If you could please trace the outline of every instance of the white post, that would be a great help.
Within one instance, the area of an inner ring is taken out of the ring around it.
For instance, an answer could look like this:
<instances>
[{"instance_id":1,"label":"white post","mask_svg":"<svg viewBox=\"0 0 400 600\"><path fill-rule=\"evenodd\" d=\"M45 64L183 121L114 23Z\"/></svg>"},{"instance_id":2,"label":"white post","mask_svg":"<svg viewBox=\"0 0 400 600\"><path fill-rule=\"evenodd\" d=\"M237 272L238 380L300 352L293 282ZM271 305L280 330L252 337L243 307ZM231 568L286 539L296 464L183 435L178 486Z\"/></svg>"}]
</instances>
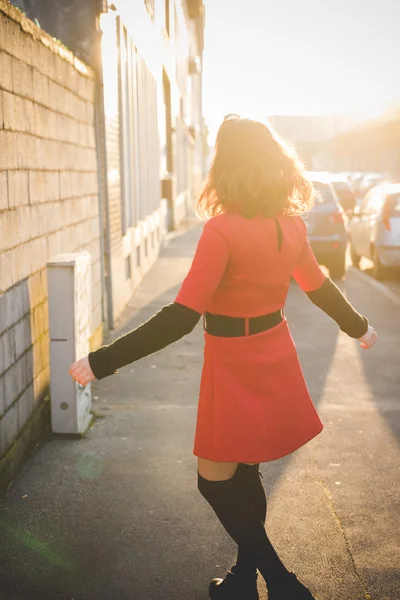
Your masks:
<instances>
[{"instance_id":1,"label":"white post","mask_svg":"<svg viewBox=\"0 0 400 600\"><path fill-rule=\"evenodd\" d=\"M74 382L68 373L69 366L75 361L88 354L91 329L91 291L90 276L91 258L88 252L61 254L47 263L49 303L50 358L51 378L51 410L52 432L62 434L81 434L85 432L91 421L91 388L89 383L85 388Z\"/></svg>"}]
</instances>

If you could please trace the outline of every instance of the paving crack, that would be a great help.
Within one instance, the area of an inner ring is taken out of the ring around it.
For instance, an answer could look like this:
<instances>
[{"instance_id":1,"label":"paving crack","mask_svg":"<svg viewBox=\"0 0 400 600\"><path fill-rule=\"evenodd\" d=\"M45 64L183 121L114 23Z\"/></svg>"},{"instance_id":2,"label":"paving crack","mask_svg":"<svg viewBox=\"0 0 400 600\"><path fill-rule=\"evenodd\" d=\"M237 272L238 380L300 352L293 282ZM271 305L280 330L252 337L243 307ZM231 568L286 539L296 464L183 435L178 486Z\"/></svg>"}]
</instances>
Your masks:
<instances>
[{"instance_id":1,"label":"paving crack","mask_svg":"<svg viewBox=\"0 0 400 600\"><path fill-rule=\"evenodd\" d=\"M353 556L351 551L350 544L345 532L344 528L341 523L339 516L337 512L329 489L321 475L317 464L315 459L311 455L311 459L318 474L318 479L323 490L328 500L328 503L338 528L342 535L344 540L345 544L354 572L355 576L361 587L363 592L363 600L373 600L372 596L370 595L364 582L359 573Z\"/></svg>"}]
</instances>

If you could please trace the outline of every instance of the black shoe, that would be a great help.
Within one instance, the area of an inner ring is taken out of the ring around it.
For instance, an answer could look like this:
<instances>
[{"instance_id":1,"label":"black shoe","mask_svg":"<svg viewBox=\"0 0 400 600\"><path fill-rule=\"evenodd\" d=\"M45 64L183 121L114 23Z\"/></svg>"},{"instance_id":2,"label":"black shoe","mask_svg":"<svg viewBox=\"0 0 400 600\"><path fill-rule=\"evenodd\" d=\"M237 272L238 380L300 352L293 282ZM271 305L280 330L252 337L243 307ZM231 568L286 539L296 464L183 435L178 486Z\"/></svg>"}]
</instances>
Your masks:
<instances>
[{"instance_id":1,"label":"black shoe","mask_svg":"<svg viewBox=\"0 0 400 600\"><path fill-rule=\"evenodd\" d=\"M277 586L268 586L268 600L315 600L309 589L297 579L297 577L294 573L290 573L288 579L283 583L277 584Z\"/></svg>"},{"instance_id":2,"label":"black shoe","mask_svg":"<svg viewBox=\"0 0 400 600\"><path fill-rule=\"evenodd\" d=\"M257 579L258 575L256 570L253 574L240 574L236 572L235 565L227 574L224 579L216 578L211 581L209 588L209 595L211 600L259 600L259 597L257 589Z\"/></svg>"}]
</instances>

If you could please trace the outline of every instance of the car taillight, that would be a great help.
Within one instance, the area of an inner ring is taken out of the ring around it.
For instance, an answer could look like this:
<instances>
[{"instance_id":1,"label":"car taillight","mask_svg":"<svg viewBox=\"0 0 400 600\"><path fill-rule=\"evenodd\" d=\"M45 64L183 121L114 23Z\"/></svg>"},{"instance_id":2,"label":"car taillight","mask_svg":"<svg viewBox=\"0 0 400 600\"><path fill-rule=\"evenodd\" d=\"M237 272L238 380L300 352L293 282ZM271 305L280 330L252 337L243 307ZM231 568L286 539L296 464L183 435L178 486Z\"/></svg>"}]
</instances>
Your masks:
<instances>
[{"instance_id":1,"label":"car taillight","mask_svg":"<svg viewBox=\"0 0 400 600\"><path fill-rule=\"evenodd\" d=\"M388 197L385 201L382 208L382 221L385 228L389 231L391 231L391 228L390 217L392 214L396 201L394 197Z\"/></svg>"},{"instance_id":2,"label":"car taillight","mask_svg":"<svg viewBox=\"0 0 400 600\"><path fill-rule=\"evenodd\" d=\"M330 223L337 224L343 223L343 213L339 211L331 214L328 219Z\"/></svg>"}]
</instances>

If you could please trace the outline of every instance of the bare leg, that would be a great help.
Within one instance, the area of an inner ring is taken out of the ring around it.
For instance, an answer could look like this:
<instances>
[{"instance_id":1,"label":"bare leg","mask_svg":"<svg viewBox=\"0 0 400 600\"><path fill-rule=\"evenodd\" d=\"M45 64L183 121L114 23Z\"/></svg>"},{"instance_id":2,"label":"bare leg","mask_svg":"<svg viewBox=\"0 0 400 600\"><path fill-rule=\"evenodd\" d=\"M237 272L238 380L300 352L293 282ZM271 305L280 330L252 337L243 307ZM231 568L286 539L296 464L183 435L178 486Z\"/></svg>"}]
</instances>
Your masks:
<instances>
[{"instance_id":1,"label":"bare leg","mask_svg":"<svg viewBox=\"0 0 400 600\"><path fill-rule=\"evenodd\" d=\"M238 465L238 463L228 462L216 462L202 458L198 458L198 471L201 476L209 481L225 481L231 479L235 473Z\"/></svg>"}]
</instances>

